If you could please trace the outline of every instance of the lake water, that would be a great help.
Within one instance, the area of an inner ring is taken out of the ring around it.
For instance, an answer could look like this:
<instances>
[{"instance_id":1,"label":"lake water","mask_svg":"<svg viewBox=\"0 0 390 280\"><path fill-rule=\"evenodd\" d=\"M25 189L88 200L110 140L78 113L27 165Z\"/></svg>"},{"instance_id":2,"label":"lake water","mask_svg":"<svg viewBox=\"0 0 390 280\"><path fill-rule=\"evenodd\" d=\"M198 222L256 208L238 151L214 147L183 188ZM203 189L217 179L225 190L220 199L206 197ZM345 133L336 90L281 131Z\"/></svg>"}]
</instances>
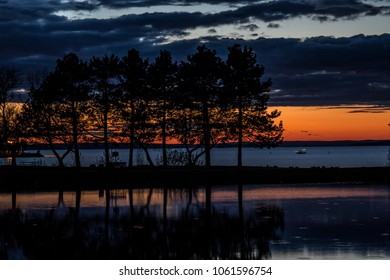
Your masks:
<instances>
[{"instance_id":1,"label":"lake water","mask_svg":"<svg viewBox=\"0 0 390 280\"><path fill-rule=\"evenodd\" d=\"M167 188L100 190L69 192L56 191L48 192L0 193L0 259L7 259L390 259L390 185L344 184L298 184L294 185L256 185L208 187L172 189Z\"/></svg>"},{"instance_id":2,"label":"lake water","mask_svg":"<svg viewBox=\"0 0 390 280\"><path fill-rule=\"evenodd\" d=\"M388 153L389 155L389 146L331 146L329 147L307 147L306 154L296 154L296 151L305 147L280 147L272 149L243 148L243 164L249 166L268 166L291 167L382 167L389 164ZM212 155L212 165L236 165L237 152L237 148L214 148L211 153ZM91 149L81 150L81 159L83 167L93 164L103 163L103 150ZM49 150L43 150L40 152L46 156L43 158L17 158L18 164L29 164L30 162L36 165L56 165L57 161ZM136 150L135 155L134 164L146 164L146 158L144 154L141 150ZM118 160L128 163L128 157L129 153L127 149L114 149L110 152L116 151L120 153ZM156 162L161 158L161 150L157 149L150 149L151 158ZM71 154L65 161L68 166L72 166L74 161ZM8 159L0 159L0 164L7 164Z\"/></svg>"}]
</instances>

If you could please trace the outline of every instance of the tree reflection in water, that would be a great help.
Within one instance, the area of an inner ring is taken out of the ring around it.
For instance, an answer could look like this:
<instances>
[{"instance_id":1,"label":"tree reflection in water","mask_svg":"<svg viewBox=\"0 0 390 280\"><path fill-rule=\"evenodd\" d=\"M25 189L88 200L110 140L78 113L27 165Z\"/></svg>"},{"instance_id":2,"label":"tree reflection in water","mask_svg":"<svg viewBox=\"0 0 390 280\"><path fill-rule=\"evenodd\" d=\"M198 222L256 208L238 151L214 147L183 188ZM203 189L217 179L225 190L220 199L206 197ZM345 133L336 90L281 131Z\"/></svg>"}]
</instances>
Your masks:
<instances>
[{"instance_id":1,"label":"tree reflection in water","mask_svg":"<svg viewBox=\"0 0 390 280\"><path fill-rule=\"evenodd\" d=\"M205 204L196 199L198 190L190 188L180 189L163 188L162 216L156 207L150 207L154 189L150 188L145 205L134 205L134 189L128 189L129 211L121 210L113 204L113 196L110 190L105 189L105 211L97 212L87 218L83 218L82 198L81 191L76 192L75 207L66 207L63 202L63 192L59 192L58 204L56 208L37 213L29 213L15 207L16 194L12 196L12 208L0 214L0 258L5 259L167 259L257 259L270 258L271 254L269 246L270 241L279 240L284 227L284 215L282 210L276 206L263 204L244 210L242 186L238 186L237 196L238 202L236 211L225 211L213 206L211 186L205 186ZM181 197L186 201L175 218L169 217L167 210L169 198Z\"/></svg>"}]
</instances>

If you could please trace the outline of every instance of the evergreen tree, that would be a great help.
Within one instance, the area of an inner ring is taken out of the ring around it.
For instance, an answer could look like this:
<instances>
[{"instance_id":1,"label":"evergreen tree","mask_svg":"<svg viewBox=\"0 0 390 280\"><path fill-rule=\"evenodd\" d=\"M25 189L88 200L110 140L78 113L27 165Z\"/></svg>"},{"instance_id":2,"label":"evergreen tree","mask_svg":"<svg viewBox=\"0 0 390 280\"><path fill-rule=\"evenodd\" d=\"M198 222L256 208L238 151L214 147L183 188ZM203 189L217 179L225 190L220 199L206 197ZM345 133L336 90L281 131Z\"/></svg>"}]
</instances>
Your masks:
<instances>
[{"instance_id":1,"label":"evergreen tree","mask_svg":"<svg viewBox=\"0 0 390 280\"><path fill-rule=\"evenodd\" d=\"M88 68L86 63L78 58L77 54L69 53L64 56L63 59L58 59L55 70L47 77L44 84L45 88L45 94L51 95L46 97L55 105L56 111L59 115L60 124L71 137L71 143L75 156L75 166L80 167L81 165L79 143L83 136L84 137L88 126L87 117L87 113L90 88L89 83Z\"/></svg>"},{"instance_id":2,"label":"evergreen tree","mask_svg":"<svg viewBox=\"0 0 390 280\"><path fill-rule=\"evenodd\" d=\"M231 114L230 123L230 137L238 142L238 148L237 165L242 167L242 146L244 141L252 142L261 147L270 147L279 144L282 140L282 134L283 130L282 123L275 124L275 119L280 116L280 112L276 111L267 114L267 102L269 98L268 92L270 92L271 80L261 81L265 68L257 63L256 55L251 48L244 47L243 50L240 45L236 44L228 48L228 55L226 63L227 69L224 83L226 95L228 99L229 109Z\"/></svg>"},{"instance_id":3,"label":"evergreen tree","mask_svg":"<svg viewBox=\"0 0 390 280\"><path fill-rule=\"evenodd\" d=\"M144 150L148 158L149 163L153 164L148 153L147 144L153 141L155 137L155 133L150 130L150 116L149 112L150 108L148 104L150 98L147 86L147 74L149 63L141 57L138 51L132 48L121 60L120 65L120 86L122 94L120 101L120 108L124 125L124 132L129 139L129 167L133 166L135 144L140 145Z\"/></svg>"},{"instance_id":4,"label":"evergreen tree","mask_svg":"<svg viewBox=\"0 0 390 280\"><path fill-rule=\"evenodd\" d=\"M205 153L205 164L208 168L211 164L211 150L212 146L218 139L218 134L216 131L216 125L213 121L216 114L220 95L222 91L222 74L224 70L224 64L220 57L217 56L216 51L208 49L204 45L197 47L196 53L187 57L188 62L183 63L181 67L181 72L180 76L182 85L183 97L190 101L191 110L195 109L200 111L202 115L201 125L202 133L202 138L200 143L204 145Z\"/></svg>"},{"instance_id":5,"label":"evergreen tree","mask_svg":"<svg viewBox=\"0 0 390 280\"><path fill-rule=\"evenodd\" d=\"M103 137L105 160L105 166L109 167L111 158L109 148L110 139L114 133L115 130L114 119L116 104L119 100L120 95L119 90L119 58L114 55L108 56L106 55L101 58L93 57L89 63L89 71L92 88L91 94L93 111L92 109L91 114L93 116L98 129L103 129Z\"/></svg>"},{"instance_id":6,"label":"evergreen tree","mask_svg":"<svg viewBox=\"0 0 390 280\"><path fill-rule=\"evenodd\" d=\"M167 167L167 138L170 137L171 129L169 125L170 121L173 117L172 113L173 107L173 103L176 102L177 88L177 71L178 69L177 64L172 62L172 58L170 52L162 50L159 55L149 67L148 74L148 83L150 87L151 98L153 102L154 111L153 114L157 122L156 128L158 132L158 135L162 143L162 155L163 165Z\"/></svg>"},{"instance_id":7,"label":"evergreen tree","mask_svg":"<svg viewBox=\"0 0 390 280\"><path fill-rule=\"evenodd\" d=\"M69 123L62 120L62 107L61 103L55 101L55 96L51 91L50 79L47 73L42 73L38 74L37 72L30 75L29 79L31 86L29 93L29 99L23 105L19 117L19 124L24 133L24 137L32 139L32 141L37 141L47 143L57 160L59 166L64 168L64 159L72 150L72 140L70 127ZM55 144L57 144L62 143L65 148L65 152L61 155L58 151Z\"/></svg>"},{"instance_id":8,"label":"evergreen tree","mask_svg":"<svg viewBox=\"0 0 390 280\"><path fill-rule=\"evenodd\" d=\"M0 151L11 152L12 154L12 165L16 165L15 155L16 151L18 138L16 134L17 127L16 122L16 105L12 103L14 95L13 92L16 89L20 82L20 74L18 70L12 67L2 66L0 69Z\"/></svg>"}]
</instances>

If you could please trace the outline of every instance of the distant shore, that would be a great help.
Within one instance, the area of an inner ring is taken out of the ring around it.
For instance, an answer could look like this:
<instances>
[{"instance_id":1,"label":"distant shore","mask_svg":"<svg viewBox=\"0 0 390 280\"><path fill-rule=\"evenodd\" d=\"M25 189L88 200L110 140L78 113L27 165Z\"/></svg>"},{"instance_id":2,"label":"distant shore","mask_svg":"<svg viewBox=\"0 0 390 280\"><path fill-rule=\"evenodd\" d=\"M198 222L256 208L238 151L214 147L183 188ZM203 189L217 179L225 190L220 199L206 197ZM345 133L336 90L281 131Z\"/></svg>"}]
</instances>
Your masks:
<instances>
[{"instance_id":1,"label":"distant shore","mask_svg":"<svg viewBox=\"0 0 390 280\"><path fill-rule=\"evenodd\" d=\"M214 185L262 184L307 183L334 183L338 182L365 183L381 183L390 184L390 167L342 168L293 168L239 167L223 166L206 168L202 167L148 167L150 166L127 168L69 168L48 167L0 166L0 191L25 190L56 190L61 189L65 190L82 189L114 188L149 187L180 187Z\"/></svg>"},{"instance_id":2,"label":"distant shore","mask_svg":"<svg viewBox=\"0 0 390 280\"><path fill-rule=\"evenodd\" d=\"M284 141L279 147L305 147L336 146L390 146L390 139L388 140L346 140L324 141ZM79 145L80 149L104 149L104 143L80 143ZM49 150L50 148L48 145L35 143L36 144L29 144L28 147L29 150ZM111 149L129 149L129 144L127 143L110 143ZM217 144L214 148L228 148L226 147L236 148L238 143L232 142L224 144ZM168 148L182 148L185 147L181 144L168 144ZM151 144L149 148L161 148L161 144ZM243 146L246 147L253 147L256 146L252 143L244 143ZM56 149L66 149L63 145L59 144L55 144Z\"/></svg>"}]
</instances>

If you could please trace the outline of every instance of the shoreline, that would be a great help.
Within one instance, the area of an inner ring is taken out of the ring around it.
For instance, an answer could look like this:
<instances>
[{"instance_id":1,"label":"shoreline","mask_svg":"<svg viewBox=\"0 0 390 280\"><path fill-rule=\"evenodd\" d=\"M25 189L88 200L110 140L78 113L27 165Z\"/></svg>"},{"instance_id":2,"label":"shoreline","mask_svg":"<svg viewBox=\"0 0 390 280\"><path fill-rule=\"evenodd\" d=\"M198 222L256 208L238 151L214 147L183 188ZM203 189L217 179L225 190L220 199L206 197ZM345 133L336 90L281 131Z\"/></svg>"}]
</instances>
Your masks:
<instances>
[{"instance_id":1,"label":"shoreline","mask_svg":"<svg viewBox=\"0 0 390 280\"><path fill-rule=\"evenodd\" d=\"M68 167L64 168L54 167L31 167L19 166L15 167L0 166L0 191L6 191L21 190L25 191L62 189L67 190L109 188L154 187L190 187L210 185L268 184L309 183L379 183L390 184L390 167L333 168L290 168L268 167L234 167L228 166L198 167L160 167L140 166L129 168L94 168L86 167L78 168Z\"/></svg>"}]
</instances>

